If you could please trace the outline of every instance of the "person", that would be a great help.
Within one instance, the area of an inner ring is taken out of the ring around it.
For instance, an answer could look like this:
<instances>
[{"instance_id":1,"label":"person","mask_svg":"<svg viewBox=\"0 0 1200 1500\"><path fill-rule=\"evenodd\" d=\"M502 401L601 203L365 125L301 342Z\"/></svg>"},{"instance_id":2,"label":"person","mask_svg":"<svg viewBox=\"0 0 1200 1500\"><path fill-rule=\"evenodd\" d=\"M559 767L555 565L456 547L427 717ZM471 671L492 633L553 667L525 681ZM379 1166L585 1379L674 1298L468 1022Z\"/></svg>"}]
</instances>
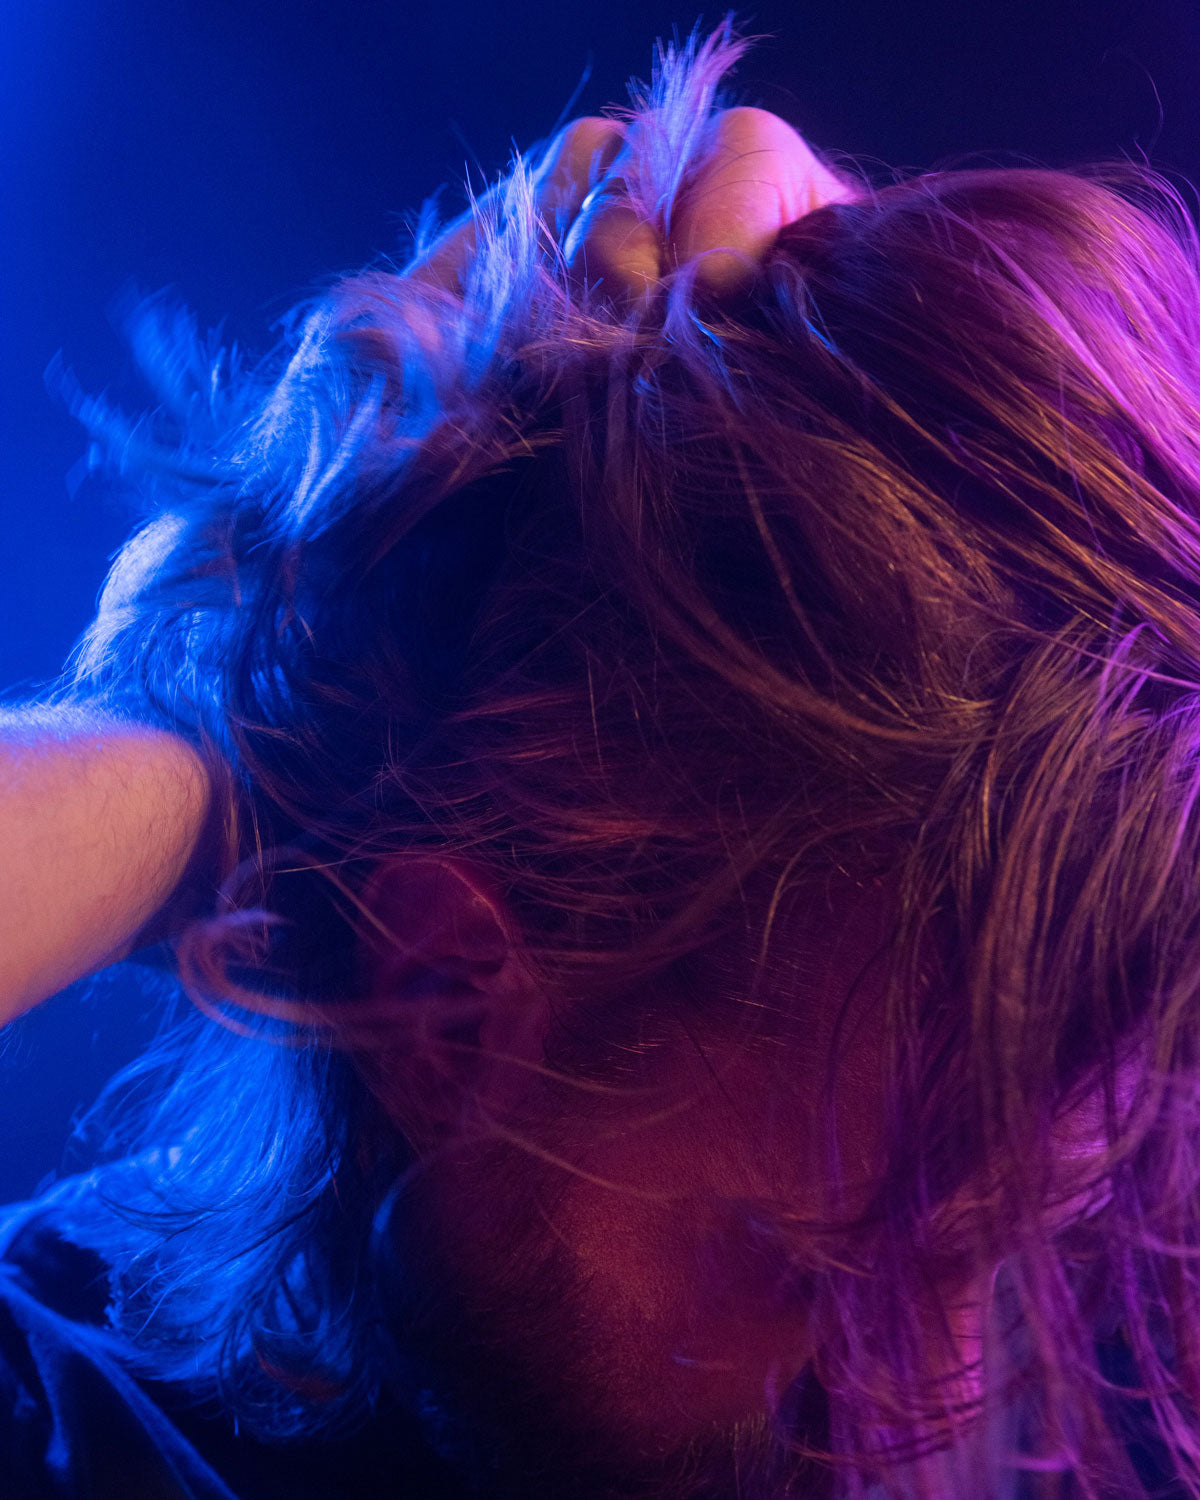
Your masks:
<instances>
[{"instance_id":1,"label":"person","mask_svg":"<svg viewBox=\"0 0 1200 1500\"><path fill-rule=\"evenodd\" d=\"M1145 170L956 169L873 186L819 156L781 119L723 101L717 86L748 45L728 28L668 50L629 110L575 122L438 236L424 220L410 264L351 276L297 312L280 355L255 368L219 367L163 301L140 308L134 334L161 381L163 408L140 425L76 394L76 408L125 472L143 472L152 513L120 554L62 692L3 721L0 989L6 1017L123 955L167 954L186 998L157 1046L116 1081L93 1120L98 1167L7 1213L0 1287L3 1492L17 1496L428 1497L1139 1496L1200 1494L1199 807L1200 685L1200 247L1182 204Z\"/></svg>"}]
</instances>

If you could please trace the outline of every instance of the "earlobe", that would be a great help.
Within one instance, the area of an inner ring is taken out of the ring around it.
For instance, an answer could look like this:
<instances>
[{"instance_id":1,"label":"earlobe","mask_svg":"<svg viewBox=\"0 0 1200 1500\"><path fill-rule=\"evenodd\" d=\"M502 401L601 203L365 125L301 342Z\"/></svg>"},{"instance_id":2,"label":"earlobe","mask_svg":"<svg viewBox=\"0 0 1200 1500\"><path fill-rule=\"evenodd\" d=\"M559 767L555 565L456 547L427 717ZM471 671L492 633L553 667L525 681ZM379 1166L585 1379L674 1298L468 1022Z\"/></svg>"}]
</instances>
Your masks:
<instances>
[{"instance_id":1,"label":"earlobe","mask_svg":"<svg viewBox=\"0 0 1200 1500\"><path fill-rule=\"evenodd\" d=\"M386 1017L387 1045L364 1063L366 1074L385 1106L417 1144L438 1140L473 1105L494 1113L515 1095L540 1050L545 1005L525 965L521 940L503 897L479 868L464 860L434 855L396 856L378 865L362 891L361 945L363 981L372 1014Z\"/></svg>"}]
</instances>

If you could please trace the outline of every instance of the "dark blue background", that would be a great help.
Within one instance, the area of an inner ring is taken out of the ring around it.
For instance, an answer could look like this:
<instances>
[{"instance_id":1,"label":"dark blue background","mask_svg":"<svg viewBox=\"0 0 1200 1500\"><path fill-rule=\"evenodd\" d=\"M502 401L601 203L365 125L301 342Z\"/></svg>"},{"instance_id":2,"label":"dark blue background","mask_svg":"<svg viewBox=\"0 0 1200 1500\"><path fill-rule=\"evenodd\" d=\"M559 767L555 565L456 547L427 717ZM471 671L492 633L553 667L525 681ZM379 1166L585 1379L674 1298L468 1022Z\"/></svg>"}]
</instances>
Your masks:
<instances>
[{"instance_id":1,"label":"dark blue background","mask_svg":"<svg viewBox=\"0 0 1200 1500\"><path fill-rule=\"evenodd\" d=\"M0 444L0 689L19 697L53 675L88 617L108 559L130 522L116 501L66 483L85 446L77 428L43 388L43 369L59 349L89 389L129 394L127 356L108 319L113 300L131 280L147 289L173 286L201 318L255 349L269 342L269 325L295 297L331 273L403 244L403 217L445 181L444 209L457 210L468 163L476 184L504 167L512 138L523 147L547 136L590 67L570 116L623 100L628 76L648 77L653 39L690 29L699 12L647 0L582 7L553 3L430 4L428 0L236 0L6 0L0 36ZM991 0L987 5L807 0L739 12L742 30L775 34L757 46L735 76L741 100L781 112L816 142L895 166L925 167L967 151L1021 153L1051 164L1127 154L1200 177L1200 12L1191 0L1128 0L1124 5ZM150 1032L158 1004L119 972L68 992L10 1028L0 1046L0 1200L28 1193L60 1160L71 1117Z\"/></svg>"}]
</instances>

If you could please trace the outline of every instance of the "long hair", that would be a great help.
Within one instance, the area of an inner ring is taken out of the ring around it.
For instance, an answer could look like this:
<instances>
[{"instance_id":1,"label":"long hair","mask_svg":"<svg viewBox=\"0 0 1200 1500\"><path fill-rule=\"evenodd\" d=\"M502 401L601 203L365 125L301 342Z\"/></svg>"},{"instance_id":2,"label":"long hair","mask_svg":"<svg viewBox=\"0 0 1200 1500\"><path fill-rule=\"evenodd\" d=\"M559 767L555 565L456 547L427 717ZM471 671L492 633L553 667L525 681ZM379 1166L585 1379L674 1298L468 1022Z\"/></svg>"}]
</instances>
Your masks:
<instances>
[{"instance_id":1,"label":"long hair","mask_svg":"<svg viewBox=\"0 0 1200 1500\"><path fill-rule=\"evenodd\" d=\"M479 248L460 296L388 267L349 277L297 312L280 353L255 370L220 368L160 302L141 309L138 340L169 387L156 423L127 429L93 403L82 414L151 479L154 513L124 549L78 659L77 691L127 701L198 738L223 768L229 882L221 908L182 941L184 979L228 1024L193 1021L168 1085L135 1075L118 1145L162 1148L113 1229L115 1314L155 1370L220 1399L265 1434L281 1438L365 1408L381 1377L373 1215L406 1161L353 1054L247 993L333 1008L353 984L353 893L378 859L422 848L469 856L505 891L542 984L602 1012L740 926L764 949L779 898L838 872L891 893L886 963L886 1168L871 1202L842 1223L777 1216L809 1285L832 1460L855 1482L918 1448L934 1410L956 1425L955 1394L929 1355L951 1318L930 1289L988 1268L988 1335L972 1389L1021 1411L1018 1457L994 1447L976 1456L980 1494L1013 1462L1068 1472L1087 1497L1142 1494L1123 1427L1132 1408L1184 1493L1200 1496L1200 264L1190 219L1168 186L1144 170L951 169L871 188L785 228L737 306L709 303L689 264L667 272L652 302L628 314L594 304L574 286L535 210L529 162L517 156L504 194L476 207ZM667 52L630 114L655 133L636 206L660 225L694 179L717 81L745 47L727 34Z\"/></svg>"}]
</instances>

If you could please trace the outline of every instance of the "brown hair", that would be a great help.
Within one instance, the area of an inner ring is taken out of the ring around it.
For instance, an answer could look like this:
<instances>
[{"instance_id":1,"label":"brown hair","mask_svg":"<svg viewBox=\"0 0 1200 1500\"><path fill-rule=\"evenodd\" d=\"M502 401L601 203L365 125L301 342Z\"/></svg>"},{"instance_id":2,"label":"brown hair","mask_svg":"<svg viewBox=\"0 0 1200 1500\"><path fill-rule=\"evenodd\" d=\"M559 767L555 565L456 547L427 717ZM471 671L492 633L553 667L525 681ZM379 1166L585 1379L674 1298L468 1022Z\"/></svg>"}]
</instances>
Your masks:
<instances>
[{"instance_id":1,"label":"brown hair","mask_svg":"<svg viewBox=\"0 0 1200 1500\"><path fill-rule=\"evenodd\" d=\"M302 315L279 377L234 379L213 449L191 437L192 471L125 555L80 660L88 690L136 690L174 722L201 725L233 771L231 864L299 846L350 886L380 857L423 847L469 856L505 891L546 986L575 998L629 994L733 928L766 945L769 903L741 899L842 872L895 893L886 993L888 1168L876 1198L853 1224L784 1223L810 1280L835 1457L851 1484L917 1448L957 1386L930 1377L930 1288L947 1264L986 1269L992 1294L980 1398L1021 1412L1018 1439L1093 1497L1143 1493L1126 1452L1122 1413L1136 1408L1186 1494L1200 1495L1200 902L1200 450L1200 275L1194 231L1169 189L1144 171L967 170L923 175L820 210L782 232L744 304L707 305L688 265L668 274L653 304L624 318L575 294L534 212L528 165L519 158L500 206L480 213L480 250L462 298L385 270L348 278ZM642 183L644 213L659 218L686 188L713 83L740 49L727 41L669 58L639 110L663 132L662 183ZM187 1234L138 1253L177 1260L157 1317L185 1328L201 1267L182 1273ZM996 1446L971 1452L981 1494L1020 1458ZM253 1328L226 1348L231 1370L252 1362ZM250 1236L253 1193L220 1230ZM251 1257L230 1309L265 1264Z\"/></svg>"}]
</instances>

